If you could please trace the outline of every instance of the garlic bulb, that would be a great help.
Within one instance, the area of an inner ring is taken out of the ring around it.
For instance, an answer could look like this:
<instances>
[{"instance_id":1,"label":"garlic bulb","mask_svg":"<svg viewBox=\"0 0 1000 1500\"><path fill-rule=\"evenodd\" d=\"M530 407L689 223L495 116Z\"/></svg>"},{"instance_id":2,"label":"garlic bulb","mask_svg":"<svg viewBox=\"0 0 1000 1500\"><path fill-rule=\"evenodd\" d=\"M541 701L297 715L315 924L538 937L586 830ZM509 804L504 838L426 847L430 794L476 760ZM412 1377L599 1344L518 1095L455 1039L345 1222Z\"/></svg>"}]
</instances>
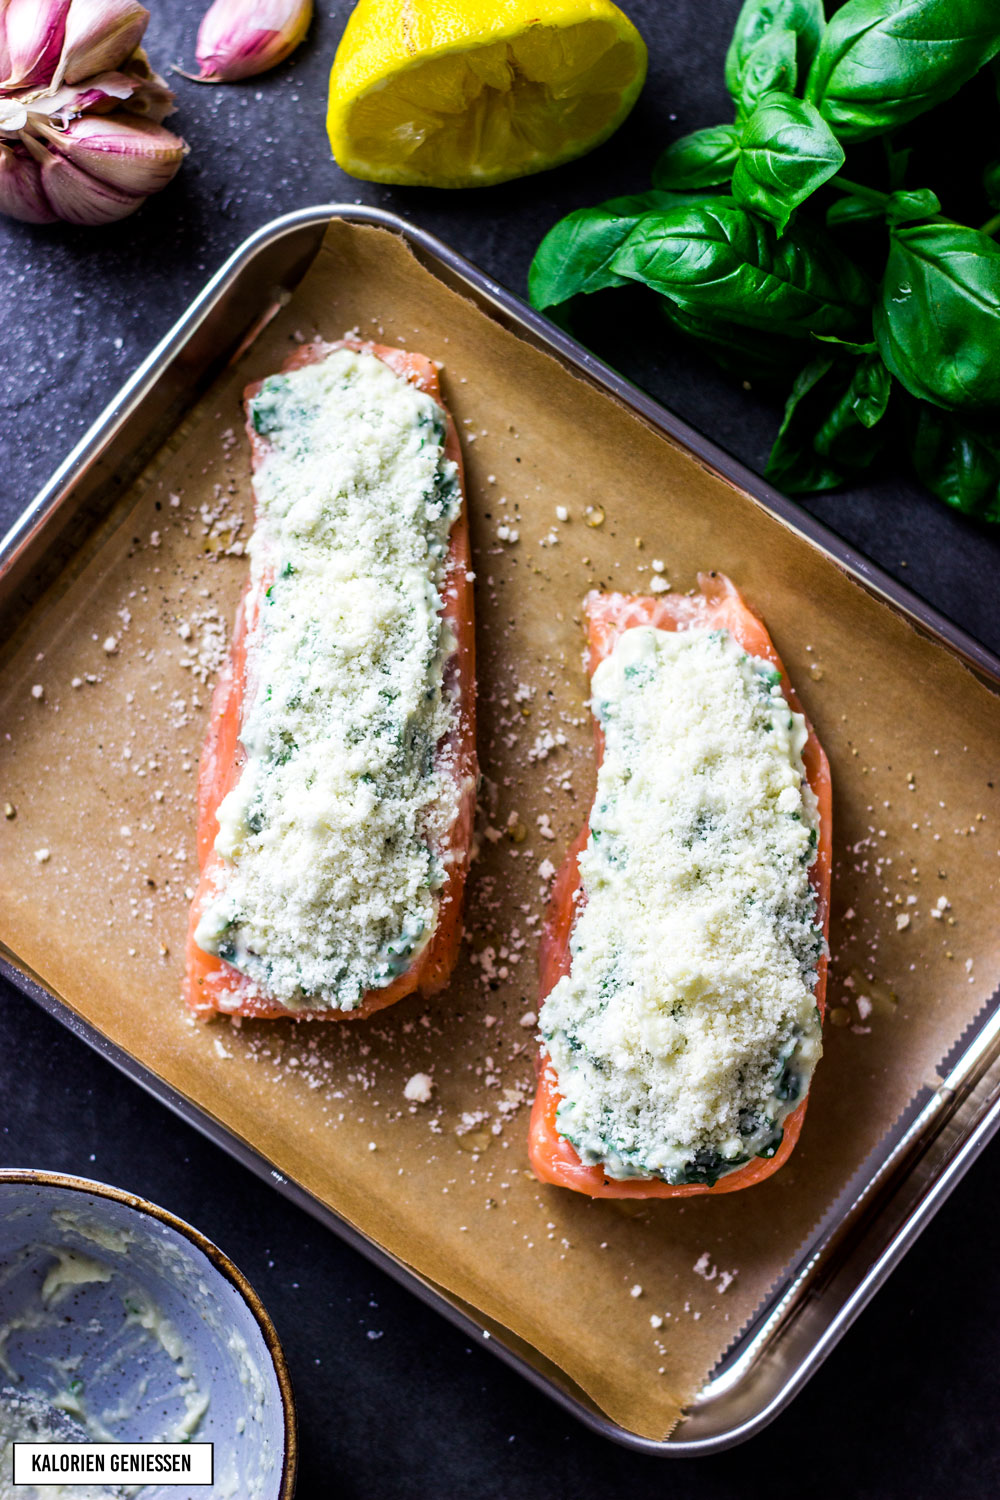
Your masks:
<instances>
[{"instance_id":1,"label":"garlic bulb","mask_svg":"<svg viewBox=\"0 0 1000 1500\"><path fill-rule=\"evenodd\" d=\"M201 71L195 82L231 82L267 71L285 59L304 39L312 19L313 0L214 0L199 28L196 55Z\"/></svg>"},{"instance_id":2,"label":"garlic bulb","mask_svg":"<svg viewBox=\"0 0 1000 1500\"><path fill-rule=\"evenodd\" d=\"M161 124L173 110L173 93L150 67L140 43L150 14L134 0L0 0L0 213L31 223L50 223L60 219L83 225L104 224L127 216L172 179L188 150L184 142Z\"/></svg>"}]
</instances>

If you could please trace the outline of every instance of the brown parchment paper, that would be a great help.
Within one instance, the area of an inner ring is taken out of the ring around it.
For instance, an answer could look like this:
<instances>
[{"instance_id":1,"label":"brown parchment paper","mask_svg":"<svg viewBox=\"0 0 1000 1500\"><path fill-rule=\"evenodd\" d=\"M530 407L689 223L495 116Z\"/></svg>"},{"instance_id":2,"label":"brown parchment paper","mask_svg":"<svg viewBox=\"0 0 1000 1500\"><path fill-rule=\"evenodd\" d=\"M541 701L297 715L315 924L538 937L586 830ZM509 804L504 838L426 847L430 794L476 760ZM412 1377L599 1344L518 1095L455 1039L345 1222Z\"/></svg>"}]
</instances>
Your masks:
<instances>
[{"instance_id":1,"label":"brown parchment paper","mask_svg":"<svg viewBox=\"0 0 1000 1500\"><path fill-rule=\"evenodd\" d=\"M554 1363L617 1423L662 1438L843 1185L993 991L999 979L997 773L1000 699L740 491L443 286L388 232L334 224L305 282L236 368L221 379L153 463L99 539L34 612L2 669L0 796L15 812L1 821L3 941L79 1013L383 1247ZM477 580L483 845L470 882L467 948L450 989L430 1004L411 998L365 1023L192 1023L178 1003L187 899L194 877L194 789L210 690L245 572L248 460L238 396L244 384L275 369L297 340L354 330L435 356L464 441ZM730 573L765 618L832 761L836 833L829 1022L805 1129L790 1163L768 1182L736 1195L649 1204L593 1202L532 1180L525 1155L536 1000L535 941L548 880L585 813L594 784L578 604L591 585L647 590L654 570L682 591L712 566ZM403 1087L419 1071L435 1080L430 1104L409 1104Z\"/></svg>"}]
</instances>

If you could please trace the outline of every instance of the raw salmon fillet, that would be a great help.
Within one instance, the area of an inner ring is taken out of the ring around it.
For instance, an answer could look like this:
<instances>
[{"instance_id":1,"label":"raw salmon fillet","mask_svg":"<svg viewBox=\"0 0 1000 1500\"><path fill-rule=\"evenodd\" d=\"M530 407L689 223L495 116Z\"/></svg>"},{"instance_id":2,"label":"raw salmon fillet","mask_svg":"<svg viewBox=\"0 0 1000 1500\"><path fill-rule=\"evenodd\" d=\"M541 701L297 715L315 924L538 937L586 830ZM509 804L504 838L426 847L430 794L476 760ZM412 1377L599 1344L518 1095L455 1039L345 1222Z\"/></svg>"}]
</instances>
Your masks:
<instances>
[{"instance_id":1,"label":"raw salmon fillet","mask_svg":"<svg viewBox=\"0 0 1000 1500\"><path fill-rule=\"evenodd\" d=\"M333 343L302 346L282 367L285 372L323 359L334 350L344 348L372 354L433 398L446 415L445 458L456 464L464 502L451 527L442 591L442 614L457 643L444 668L445 688L457 692L454 730L438 747L439 762L448 765L458 788L457 813L438 852L447 872L433 932L408 969L383 988L369 990L352 1011L326 1007L312 1010L287 1007L240 970L196 945L195 934L202 913L214 894L222 860L214 849L220 803L237 781L246 757L240 741L248 676L247 642L261 605L261 593L248 581L237 613L230 651L215 688L199 772L197 839L200 879L192 902L187 943L184 1000L197 1015L217 1012L257 1018L360 1019L416 991L429 996L446 986L457 959L461 940L464 886L470 862L478 770L475 743L475 660L472 574L461 453L454 423L441 399L437 366L423 355L376 344L346 339ZM268 444L247 421L254 469L262 462ZM260 381L243 392L246 405L260 390Z\"/></svg>"},{"instance_id":2,"label":"raw salmon fillet","mask_svg":"<svg viewBox=\"0 0 1000 1500\"><path fill-rule=\"evenodd\" d=\"M643 624L670 631L707 626L726 628L750 655L770 661L782 674L784 696L794 713L803 711L763 622L752 612L733 583L721 573L699 575L700 596L662 595L655 597L592 593L586 598L590 674L611 651L623 631ZM600 1165L585 1165L571 1144L557 1132L556 1110L560 1100L546 1054L539 1058L537 1090L529 1126L529 1157L537 1178L598 1198L662 1198L737 1191L768 1178L787 1160L799 1136L807 1108L808 1094L784 1121L782 1141L772 1158L757 1157L712 1184L673 1185L656 1178L613 1179L606 1176ZM570 967L570 935L578 909L579 858L589 838L587 824L575 840L554 882L540 948L540 994L542 1002ZM828 938L832 842L832 791L828 760L807 718L808 738L802 754L806 777L818 801L819 827L816 857L808 872L817 900L817 919ZM824 1014L828 960L825 947L817 966L815 995L821 1018ZM603 735L595 724L598 765L603 754Z\"/></svg>"}]
</instances>

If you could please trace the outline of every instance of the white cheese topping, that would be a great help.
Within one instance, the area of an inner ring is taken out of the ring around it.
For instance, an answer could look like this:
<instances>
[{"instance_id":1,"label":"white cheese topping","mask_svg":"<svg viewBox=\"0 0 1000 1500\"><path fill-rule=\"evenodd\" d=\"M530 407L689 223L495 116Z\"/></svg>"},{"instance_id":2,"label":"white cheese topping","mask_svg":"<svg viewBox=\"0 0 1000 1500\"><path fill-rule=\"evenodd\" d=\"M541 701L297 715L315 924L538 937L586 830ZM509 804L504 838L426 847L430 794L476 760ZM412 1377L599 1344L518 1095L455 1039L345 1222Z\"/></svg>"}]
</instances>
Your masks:
<instances>
[{"instance_id":1,"label":"white cheese topping","mask_svg":"<svg viewBox=\"0 0 1000 1500\"><path fill-rule=\"evenodd\" d=\"M601 1163L609 1177L656 1176L671 1182L710 1182L756 1155L774 1155L785 1118L804 1095L822 1046L815 994L817 956L824 950L808 868L816 857L817 802L805 779L802 751L807 735L803 717L790 711L772 665L747 655L727 631L702 628L673 632L642 626L626 630L592 677L592 707L606 736L588 842L580 860L583 902L571 934L571 971L557 983L541 1009L540 1028L561 1096L557 1127L586 1163Z\"/></svg>"},{"instance_id":2,"label":"white cheese topping","mask_svg":"<svg viewBox=\"0 0 1000 1500\"><path fill-rule=\"evenodd\" d=\"M266 380L250 407L253 424L268 446L254 479L260 517L250 545L252 589L261 606L248 638L248 681L241 740L248 755L237 784L221 804L216 848L223 858L223 879L196 932L197 943L247 973L269 994L291 1008L355 1008L369 989L383 987L407 967L434 930L445 871L439 851L457 810L456 792L441 745L457 719L453 692L443 685L443 662L456 645L440 613L449 533L461 502L456 465L443 457L447 422L440 405L372 354L337 349L321 361Z\"/></svg>"}]
</instances>

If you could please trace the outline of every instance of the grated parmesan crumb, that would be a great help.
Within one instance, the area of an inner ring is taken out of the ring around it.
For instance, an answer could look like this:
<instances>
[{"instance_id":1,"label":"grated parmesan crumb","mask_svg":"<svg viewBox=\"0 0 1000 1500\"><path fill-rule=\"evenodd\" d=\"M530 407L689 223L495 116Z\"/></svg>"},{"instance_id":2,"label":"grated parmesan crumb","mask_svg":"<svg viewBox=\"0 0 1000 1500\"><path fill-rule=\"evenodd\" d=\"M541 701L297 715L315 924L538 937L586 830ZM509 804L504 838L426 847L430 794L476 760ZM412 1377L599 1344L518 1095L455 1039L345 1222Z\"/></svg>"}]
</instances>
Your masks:
<instances>
[{"instance_id":1,"label":"grated parmesan crumb","mask_svg":"<svg viewBox=\"0 0 1000 1500\"><path fill-rule=\"evenodd\" d=\"M427 1073L419 1072L414 1074L409 1078L404 1087L404 1096L409 1102L425 1104L431 1101L434 1085L432 1078Z\"/></svg>"}]
</instances>

